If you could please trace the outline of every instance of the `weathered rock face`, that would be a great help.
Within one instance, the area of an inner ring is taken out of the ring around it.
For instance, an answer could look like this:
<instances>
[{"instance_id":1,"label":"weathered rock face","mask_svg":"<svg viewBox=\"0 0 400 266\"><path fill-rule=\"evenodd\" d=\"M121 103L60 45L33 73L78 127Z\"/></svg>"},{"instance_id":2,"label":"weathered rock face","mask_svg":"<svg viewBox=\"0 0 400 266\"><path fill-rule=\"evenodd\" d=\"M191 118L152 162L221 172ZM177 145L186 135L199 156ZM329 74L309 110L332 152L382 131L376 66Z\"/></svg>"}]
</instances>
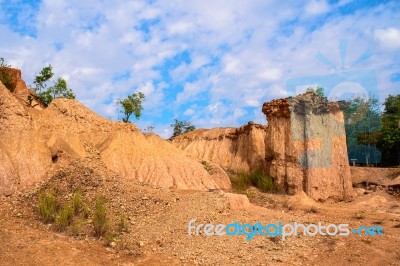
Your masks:
<instances>
[{"instance_id":1,"label":"weathered rock face","mask_svg":"<svg viewBox=\"0 0 400 266\"><path fill-rule=\"evenodd\" d=\"M352 188L350 168L348 164L346 141L343 119L343 114L337 103L332 103L312 93L307 93L291 98L276 100L264 104L262 111L266 114L268 121L268 130L266 142L266 168L268 172L274 179L276 184L283 190L293 194L303 191L309 196L316 200L324 200L328 198L345 199L352 196Z\"/></svg>"},{"instance_id":2,"label":"weathered rock face","mask_svg":"<svg viewBox=\"0 0 400 266\"><path fill-rule=\"evenodd\" d=\"M61 165L66 164L72 160L86 159L106 167L121 176L121 180L128 179L135 179L153 186L170 188L202 190L221 188L230 188L230 182L228 176L223 172L216 175L209 173L199 161L191 159L182 151L174 147L168 142L156 137L145 137L135 125L131 124L114 122L103 118L92 112L77 101L64 99L56 99L45 110L38 110L28 107L18 99L0 82L0 194L10 194L19 189L23 189L43 180L48 172L55 170Z\"/></svg>"},{"instance_id":3,"label":"weathered rock face","mask_svg":"<svg viewBox=\"0 0 400 266\"><path fill-rule=\"evenodd\" d=\"M41 180L47 170L51 165L51 155L44 140L41 136L40 131L35 130L35 124L31 115L19 100L6 89L4 85L0 82L0 194L10 194L15 191L18 186L22 188L33 184Z\"/></svg>"},{"instance_id":4,"label":"weathered rock face","mask_svg":"<svg viewBox=\"0 0 400 266\"><path fill-rule=\"evenodd\" d=\"M198 129L188 133L173 138L172 142L174 146L187 152L196 158L210 162L216 163L226 169L231 169L236 171L251 172L259 167L263 167L265 163L265 146L264 142L266 138L266 126L259 125L251 122L239 128L225 128L203 129Z\"/></svg>"},{"instance_id":5,"label":"weathered rock face","mask_svg":"<svg viewBox=\"0 0 400 266\"><path fill-rule=\"evenodd\" d=\"M27 87L25 83L22 79L22 75L21 70L7 67L0 67L0 73L2 77L7 79L8 83L7 85L12 93L17 97L17 99L27 106L33 107L34 108L40 110L44 109L45 106L38 99L33 91Z\"/></svg>"}]
</instances>

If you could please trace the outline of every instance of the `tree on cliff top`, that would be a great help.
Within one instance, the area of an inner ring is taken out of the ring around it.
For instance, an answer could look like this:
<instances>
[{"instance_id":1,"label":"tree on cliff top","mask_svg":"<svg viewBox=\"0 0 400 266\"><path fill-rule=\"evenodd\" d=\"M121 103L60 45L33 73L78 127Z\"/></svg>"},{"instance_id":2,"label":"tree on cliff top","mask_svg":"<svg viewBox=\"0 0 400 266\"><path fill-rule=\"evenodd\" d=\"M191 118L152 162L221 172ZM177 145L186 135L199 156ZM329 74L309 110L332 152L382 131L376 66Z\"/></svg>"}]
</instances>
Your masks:
<instances>
[{"instance_id":1,"label":"tree on cliff top","mask_svg":"<svg viewBox=\"0 0 400 266\"><path fill-rule=\"evenodd\" d=\"M75 95L71 89L67 87L67 82L63 78L59 78L54 82L53 86L47 88L47 83L54 75L51 64L43 68L40 72L35 78L34 83L35 85L34 89L38 98L42 100L46 105L49 105L53 99L60 98L75 99Z\"/></svg>"},{"instance_id":2,"label":"tree on cliff top","mask_svg":"<svg viewBox=\"0 0 400 266\"><path fill-rule=\"evenodd\" d=\"M122 106L123 110L121 112L125 115L122 119L122 121L126 123L129 122L129 118L133 113L138 120L141 115L141 111L143 110L142 103L145 99L145 96L141 91L134 93L126 98L118 100L117 104L118 103Z\"/></svg>"},{"instance_id":3,"label":"tree on cliff top","mask_svg":"<svg viewBox=\"0 0 400 266\"><path fill-rule=\"evenodd\" d=\"M324 97L324 90L323 88L318 86L317 88L313 88L309 87L306 89L306 92L312 92L321 97Z\"/></svg>"},{"instance_id":4,"label":"tree on cliff top","mask_svg":"<svg viewBox=\"0 0 400 266\"><path fill-rule=\"evenodd\" d=\"M177 119L173 119L175 120L175 123L171 124L171 127L173 127L173 133L172 137L175 137L182 134L192 131L196 129L194 125L191 124L191 122L183 120L181 121Z\"/></svg>"}]
</instances>

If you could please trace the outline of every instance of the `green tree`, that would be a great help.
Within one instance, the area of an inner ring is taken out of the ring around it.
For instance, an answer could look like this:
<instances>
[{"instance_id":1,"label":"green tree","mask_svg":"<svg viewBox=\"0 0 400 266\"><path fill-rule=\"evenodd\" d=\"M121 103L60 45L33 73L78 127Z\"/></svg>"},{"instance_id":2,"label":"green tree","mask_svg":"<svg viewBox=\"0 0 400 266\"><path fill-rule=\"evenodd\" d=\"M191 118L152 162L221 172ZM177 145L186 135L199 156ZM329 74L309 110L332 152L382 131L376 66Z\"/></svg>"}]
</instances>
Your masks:
<instances>
[{"instance_id":1,"label":"green tree","mask_svg":"<svg viewBox=\"0 0 400 266\"><path fill-rule=\"evenodd\" d=\"M384 105L385 107L382 119L382 129L379 135L378 143L378 147L382 150L383 161L384 165L400 165L400 94L394 96L390 95L385 100Z\"/></svg>"},{"instance_id":2,"label":"green tree","mask_svg":"<svg viewBox=\"0 0 400 266\"><path fill-rule=\"evenodd\" d=\"M313 88L309 87L306 89L306 92L312 92L321 97L324 97L324 89L321 87L317 86L317 88Z\"/></svg>"},{"instance_id":3,"label":"green tree","mask_svg":"<svg viewBox=\"0 0 400 266\"><path fill-rule=\"evenodd\" d=\"M173 119L176 121L172 124L171 123L171 127L173 127L173 133L172 137L175 137L182 134L192 131L196 129L194 125L191 124L191 122L183 120L181 121L177 119Z\"/></svg>"},{"instance_id":4,"label":"green tree","mask_svg":"<svg viewBox=\"0 0 400 266\"><path fill-rule=\"evenodd\" d=\"M141 115L141 111L143 110L142 103L145 99L145 95L141 92L140 91L128 96L127 98L118 100L118 103L122 106L123 110L121 112L125 115L122 119L125 123L129 122L130 117L133 113L138 120Z\"/></svg>"},{"instance_id":5,"label":"green tree","mask_svg":"<svg viewBox=\"0 0 400 266\"><path fill-rule=\"evenodd\" d=\"M51 64L48 66L44 67L36 77L34 81L35 87L34 89L38 98L42 100L46 105L49 105L53 99L60 98L75 99L75 95L72 90L73 89L68 88L67 83L64 78L59 78L55 81L53 85L47 88L47 83L54 75Z\"/></svg>"},{"instance_id":6,"label":"green tree","mask_svg":"<svg viewBox=\"0 0 400 266\"><path fill-rule=\"evenodd\" d=\"M51 65L47 65L49 66L44 67L35 78L34 81L35 87L34 89L37 94L41 93L42 91L42 90L46 89L47 85L46 83L54 76L54 74L52 70L52 66Z\"/></svg>"},{"instance_id":7,"label":"green tree","mask_svg":"<svg viewBox=\"0 0 400 266\"><path fill-rule=\"evenodd\" d=\"M348 106L344 111L344 115L346 136L347 147L349 159L355 158L359 160L356 162L369 163L378 163L380 160L380 156L376 149L379 138L379 132L382 128L381 117L380 104L377 97L371 96L368 98L364 98L360 96L357 96L346 102Z\"/></svg>"}]
</instances>

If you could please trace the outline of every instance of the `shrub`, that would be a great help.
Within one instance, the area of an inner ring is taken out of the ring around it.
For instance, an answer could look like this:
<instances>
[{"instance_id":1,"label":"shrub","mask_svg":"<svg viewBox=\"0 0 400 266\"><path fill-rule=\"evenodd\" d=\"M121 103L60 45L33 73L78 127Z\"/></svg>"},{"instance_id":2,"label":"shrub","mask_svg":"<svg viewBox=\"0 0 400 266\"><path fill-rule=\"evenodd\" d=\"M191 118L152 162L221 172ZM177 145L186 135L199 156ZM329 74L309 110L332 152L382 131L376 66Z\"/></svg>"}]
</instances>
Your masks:
<instances>
[{"instance_id":1,"label":"shrub","mask_svg":"<svg viewBox=\"0 0 400 266\"><path fill-rule=\"evenodd\" d=\"M273 178L265 174L263 170L260 167L251 174L251 181L254 186L258 188L263 192L276 191L276 187L274 183Z\"/></svg>"},{"instance_id":2,"label":"shrub","mask_svg":"<svg viewBox=\"0 0 400 266\"><path fill-rule=\"evenodd\" d=\"M127 224L125 215L122 211L120 214L119 220L118 227L119 232L127 231L128 229L128 224Z\"/></svg>"},{"instance_id":3,"label":"shrub","mask_svg":"<svg viewBox=\"0 0 400 266\"><path fill-rule=\"evenodd\" d=\"M247 174L243 172L240 172L236 174L230 175L232 186L235 191L240 192L242 193L252 185L256 187L261 191L263 192L276 191L277 189L274 183L273 178L265 174L261 168L259 168L250 174Z\"/></svg>"},{"instance_id":4,"label":"shrub","mask_svg":"<svg viewBox=\"0 0 400 266\"><path fill-rule=\"evenodd\" d=\"M74 215L74 211L72 206L68 204L66 204L59 212L56 219L56 225L58 230L60 231L64 231L72 222Z\"/></svg>"},{"instance_id":5,"label":"shrub","mask_svg":"<svg viewBox=\"0 0 400 266\"><path fill-rule=\"evenodd\" d=\"M245 191L251 184L251 182L250 175L241 172L233 175L231 175L231 178L232 188L236 191L241 193Z\"/></svg>"},{"instance_id":6,"label":"shrub","mask_svg":"<svg viewBox=\"0 0 400 266\"><path fill-rule=\"evenodd\" d=\"M71 233L72 235L77 236L82 232L83 223L83 219L80 217L74 219L73 220L70 227Z\"/></svg>"},{"instance_id":7,"label":"shrub","mask_svg":"<svg viewBox=\"0 0 400 266\"><path fill-rule=\"evenodd\" d=\"M3 67L0 66L0 80L4 85L10 92L13 92L14 88L13 80L12 77L7 68Z\"/></svg>"},{"instance_id":8,"label":"shrub","mask_svg":"<svg viewBox=\"0 0 400 266\"><path fill-rule=\"evenodd\" d=\"M109 224L106 211L106 203L104 198L102 197L97 197L96 200L94 214L93 221L93 225L95 236L98 237L104 236L107 231L109 227Z\"/></svg>"},{"instance_id":9,"label":"shrub","mask_svg":"<svg viewBox=\"0 0 400 266\"><path fill-rule=\"evenodd\" d=\"M53 222L54 220L57 209L57 200L55 196L54 192L42 192L39 196L39 213L41 220L45 223Z\"/></svg>"},{"instance_id":10,"label":"shrub","mask_svg":"<svg viewBox=\"0 0 400 266\"><path fill-rule=\"evenodd\" d=\"M75 215L82 214L84 218L87 218L89 213L88 208L85 202L82 191L79 188L73 195L72 201L72 205L73 211Z\"/></svg>"}]
</instances>

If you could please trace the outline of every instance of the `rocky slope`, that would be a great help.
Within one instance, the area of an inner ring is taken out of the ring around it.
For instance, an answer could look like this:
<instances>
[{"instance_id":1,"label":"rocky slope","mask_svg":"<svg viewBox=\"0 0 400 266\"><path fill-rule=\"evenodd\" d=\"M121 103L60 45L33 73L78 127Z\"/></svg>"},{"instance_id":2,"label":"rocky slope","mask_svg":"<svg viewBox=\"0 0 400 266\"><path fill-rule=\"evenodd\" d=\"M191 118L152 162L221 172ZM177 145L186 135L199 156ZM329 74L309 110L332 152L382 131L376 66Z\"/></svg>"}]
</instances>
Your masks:
<instances>
[{"instance_id":1,"label":"rocky slope","mask_svg":"<svg viewBox=\"0 0 400 266\"><path fill-rule=\"evenodd\" d=\"M193 131L176 137L172 139L173 145L187 152L196 158L207 161L216 163L227 169L243 172L250 172L264 165L265 152L266 126L261 125L250 122L246 125L239 128L227 127L229 128L199 129Z\"/></svg>"},{"instance_id":2,"label":"rocky slope","mask_svg":"<svg viewBox=\"0 0 400 266\"><path fill-rule=\"evenodd\" d=\"M228 177L224 172L220 172L216 175L210 175L201 163L188 157L181 151L161 139L151 141L141 133L135 125L110 121L97 115L75 100L56 99L45 110L39 110L29 107L12 93L0 82L0 194L10 194L17 190L28 187L44 179L48 173L71 160L89 158L96 163L104 165L109 169L120 175L122 179L135 179L153 186L171 188L204 190L218 188L230 188L230 182Z\"/></svg>"}]
</instances>

